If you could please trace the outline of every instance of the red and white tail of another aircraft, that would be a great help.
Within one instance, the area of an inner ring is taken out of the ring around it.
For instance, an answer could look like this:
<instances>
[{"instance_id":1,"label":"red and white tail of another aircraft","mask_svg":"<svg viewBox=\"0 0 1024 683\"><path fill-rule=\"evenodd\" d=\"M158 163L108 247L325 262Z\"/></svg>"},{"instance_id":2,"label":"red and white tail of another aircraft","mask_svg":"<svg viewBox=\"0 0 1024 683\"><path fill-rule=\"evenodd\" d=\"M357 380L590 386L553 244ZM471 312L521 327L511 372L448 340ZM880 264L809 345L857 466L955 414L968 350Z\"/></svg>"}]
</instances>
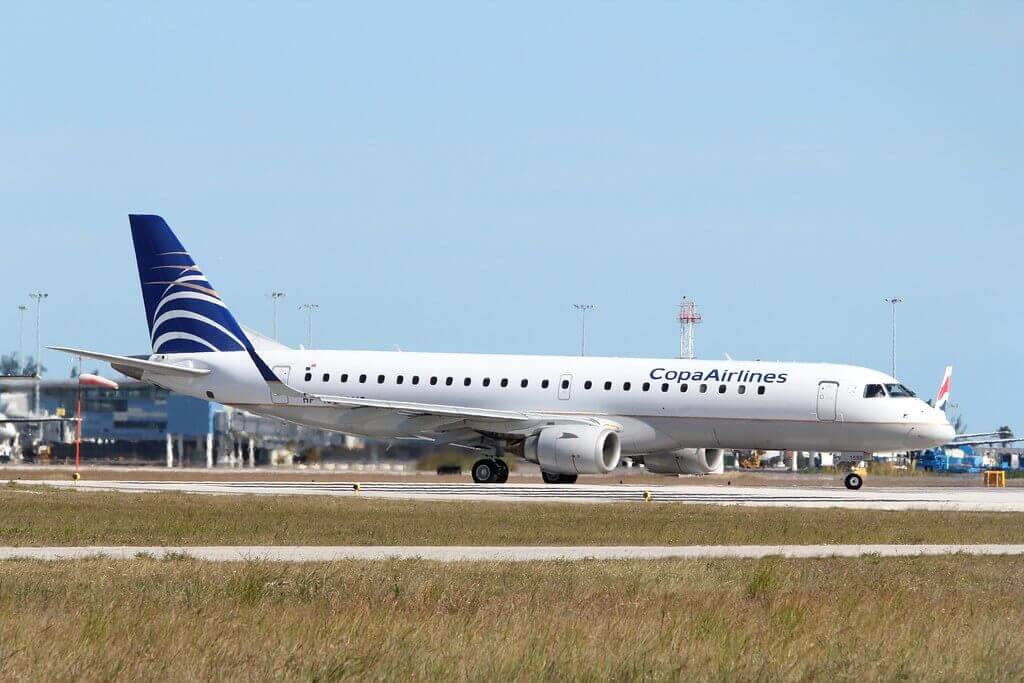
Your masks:
<instances>
[{"instance_id":1,"label":"red and white tail of another aircraft","mask_svg":"<svg viewBox=\"0 0 1024 683\"><path fill-rule=\"evenodd\" d=\"M935 400L935 408L942 410L948 404L951 386L951 376L953 368L952 366L947 366Z\"/></svg>"}]
</instances>

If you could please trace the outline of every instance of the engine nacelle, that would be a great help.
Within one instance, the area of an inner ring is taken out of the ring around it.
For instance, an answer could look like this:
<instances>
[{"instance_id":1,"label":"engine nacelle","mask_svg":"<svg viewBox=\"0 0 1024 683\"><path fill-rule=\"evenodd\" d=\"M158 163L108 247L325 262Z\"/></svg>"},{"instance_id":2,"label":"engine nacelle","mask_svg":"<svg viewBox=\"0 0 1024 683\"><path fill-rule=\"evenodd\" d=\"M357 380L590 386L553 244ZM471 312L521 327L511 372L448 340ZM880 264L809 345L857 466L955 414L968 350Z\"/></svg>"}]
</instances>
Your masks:
<instances>
[{"instance_id":1,"label":"engine nacelle","mask_svg":"<svg viewBox=\"0 0 1024 683\"><path fill-rule=\"evenodd\" d=\"M670 451L648 454L644 455L644 462L648 472L660 474L707 474L723 471L723 449L689 448L684 448L674 451Z\"/></svg>"},{"instance_id":2,"label":"engine nacelle","mask_svg":"<svg viewBox=\"0 0 1024 683\"><path fill-rule=\"evenodd\" d=\"M523 444L523 456L527 460L538 464L543 471L560 474L606 474L615 469L619 463L621 452L621 442L617 433L606 428L595 426L579 426L570 425L546 427L537 434L526 439Z\"/></svg>"}]
</instances>

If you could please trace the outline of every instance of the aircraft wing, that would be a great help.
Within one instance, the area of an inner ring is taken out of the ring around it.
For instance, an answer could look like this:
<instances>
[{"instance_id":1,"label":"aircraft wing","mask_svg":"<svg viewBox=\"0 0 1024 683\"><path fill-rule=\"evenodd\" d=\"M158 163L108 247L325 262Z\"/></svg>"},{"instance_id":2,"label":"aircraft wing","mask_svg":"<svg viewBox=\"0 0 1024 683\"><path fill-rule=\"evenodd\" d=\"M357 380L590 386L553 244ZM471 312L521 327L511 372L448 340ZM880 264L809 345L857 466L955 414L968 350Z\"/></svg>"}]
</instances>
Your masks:
<instances>
[{"instance_id":1,"label":"aircraft wing","mask_svg":"<svg viewBox=\"0 0 1024 683\"><path fill-rule=\"evenodd\" d=\"M65 347L53 346L48 349L107 362L116 370L128 376L135 376L125 372L121 368L145 372L151 375L159 375L185 377L192 377L208 375L211 371L204 368L194 368L125 356L116 355Z\"/></svg>"},{"instance_id":2,"label":"aircraft wing","mask_svg":"<svg viewBox=\"0 0 1024 683\"><path fill-rule=\"evenodd\" d=\"M959 434L954 437L954 442L964 439L979 439L985 437L992 437L1011 438L1009 437L1002 437L1003 432L996 431L994 432Z\"/></svg>"},{"instance_id":3,"label":"aircraft wing","mask_svg":"<svg viewBox=\"0 0 1024 683\"><path fill-rule=\"evenodd\" d=\"M0 424L29 424L55 422L71 422L78 421L78 417L65 417L47 416L45 417L0 417Z\"/></svg>"},{"instance_id":4,"label":"aircraft wing","mask_svg":"<svg viewBox=\"0 0 1024 683\"><path fill-rule=\"evenodd\" d=\"M971 446L982 445L997 445L995 444L1005 445L1011 443L1020 442L1024 441L1024 438L999 438L997 439L982 439L967 441L954 441L945 445L947 447Z\"/></svg>"},{"instance_id":5,"label":"aircraft wing","mask_svg":"<svg viewBox=\"0 0 1024 683\"><path fill-rule=\"evenodd\" d=\"M612 421L588 416L535 413L457 406L348 397L316 395L314 398L324 404L354 408L363 407L390 410L411 415L422 415L465 419L469 420L478 419L528 424L529 423L543 422L602 425L618 432L622 426Z\"/></svg>"}]
</instances>

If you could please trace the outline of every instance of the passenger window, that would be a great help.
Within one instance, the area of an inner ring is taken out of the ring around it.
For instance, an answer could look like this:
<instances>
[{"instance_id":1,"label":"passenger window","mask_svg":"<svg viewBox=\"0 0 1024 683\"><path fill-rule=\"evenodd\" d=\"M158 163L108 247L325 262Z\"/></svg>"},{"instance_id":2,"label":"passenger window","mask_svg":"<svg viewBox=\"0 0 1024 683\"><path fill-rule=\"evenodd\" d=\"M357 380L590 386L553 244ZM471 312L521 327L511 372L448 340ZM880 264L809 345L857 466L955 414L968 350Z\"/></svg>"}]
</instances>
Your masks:
<instances>
[{"instance_id":1,"label":"passenger window","mask_svg":"<svg viewBox=\"0 0 1024 683\"><path fill-rule=\"evenodd\" d=\"M757 390L758 395L764 395L765 393L765 385L764 387L763 385L758 387L758 392Z\"/></svg>"},{"instance_id":2,"label":"passenger window","mask_svg":"<svg viewBox=\"0 0 1024 683\"><path fill-rule=\"evenodd\" d=\"M642 391L647 392L645 391L649 391L650 387L650 383L645 381L642 385Z\"/></svg>"},{"instance_id":3,"label":"passenger window","mask_svg":"<svg viewBox=\"0 0 1024 683\"><path fill-rule=\"evenodd\" d=\"M447 377L445 382L446 386L451 386L453 383L453 377L449 377L451 376Z\"/></svg>"},{"instance_id":4,"label":"passenger window","mask_svg":"<svg viewBox=\"0 0 1024 683\"><path fill-rule=\"evenodd\" d=\"M700 387L700 393L702 393L702 394L707 392L708 385L706 384L701 384Z\"/></svg>"},{"instance_id":5,"label":"passenger window","mask_svg":"<svg viewBox=\"0 0 1024 683\"><path fill-rule=\"evenodd\" d=\"M403 384L404 380L404 376L402 375L397 375L396 378L396 384L400 385Z\"/></svg>"},{"instance_id":6,"label":"passenger window","mask_svg":"<svg viewBox=\"0 0 1024 683\"><path fill-rule=\"evenodd\" d=\"M312 377L312 373L310 372L306 372L304 376L304 381L309 382L311 381Z\"/></svg>"},{"instance_id":7,"label":"passenger window","mask_svg":"<svg viewBox=\"0 0 1024 683\"><path fill-rule=\"evenodd\" d=\"M563 390L569 388L570 383L568 379L563 379L561 382L561 387Z\"/></svg>"},{"instance_id":8,"label":"passenger window","mask_svg":"<svg viewBox=\"0 0 1024 683\"><path fill-rule=\"evenodd\" d=\"M383 374L379 374L377 378L377 383L379 384L383 384L385 380L385 376Z\"/></svg>"},{"instance_id":9,"label":"passenger window","mask_svg":"<svg viewBox=\"0 0 1024 683\"><path fill-rule=\"evenodd\" d=\"M468 378L468 377L464 379L464 386L470 386L471 384L471 378Z\"/></svg>"},{"instance_id":10,"label":"passenger window","mask_svg":"<svg viewBox=\"0 0 1024 683\"><path fill-rule=\"evenodd\" d=\"M340 377L340 381L345 384L348 380L349 375L347 373L343 373Z\"/></svg>"},{"instance_id":11,"label":"passenger window","mask_svg":"<svg viewBox=\"0 0 1024 683\"><path fill-rule=\"evenodd\" d=\"M623 385L623 390L628 392L631 388L631 382L624 382Z\"/></svg>"},{"instance_id":12,"label":"passenger window","mask_svg":"<svg viewBox=\"0 0 1024 683\"><path fill-rule=\"evenodd\" d=\"M432 386L437 384L438 378L435 376L431 376L429 382Z\"/></svg>"},{"instance_id":13,"label":"passenger window","mask_svg":"<svg viewBox=\"0 0 1024 683\"><path fill-rule=\"evenodd\" d=\"M412 378L412 384L414 385L418 385L420 377L415 375Z\"/></svg>"},{"instance_id":14,"label":"passenger window","mask_svg":"<svg viewBox=\"0 0 1024 683\"><path fill-rule=\"evenodd\" d=\"M367 379L367 375L365 374L361 374L359 377L359 382L361 383L365 383Z\"/></svg>"},{"instance_id":15,"label":"passenger window","mask_svg":"<svg viewBox=\"0 0 1024 683\"><path fill-rule=\"evenodd\" d=\"M612 386L612 382L608 381L607 380L604 384L604 390L610 390Z\"/></svg>"},{"instance_id":16,"label":"passenger window","mask_svg":"<svg viewBox=\"0 0 1024 683\"><path fill-rule=\"evenodd\" d=\"M666 393L669 389L669 384L664 382L661 386L661 391Z\"/></svg>"},{"instance_id":17,"label":"passenger window","mask_svg":"<svg viewBox=\"0 0 1024 683\"><path fill-rule=\"evenodd\" d=\"M719 387L719 393L722 394L726 393L727 388L725 384L721 384Z\"/></svg>"},{"instance_id":18,"label":"passenger window","mask_svg":"<svg viewBox=\"0 0 1024 683\"><path fill-rule=\"evenodd\" d=\"M541 385L543 389L547 389L549 386L549 380L545 379L543 379Z\"/></svg>"},{"instance_id":19,"label":"passenger window","mask_svg":"<svg viewBox=\"0 0 1024 683\"><path fill-rule=\"evenodd\" d=\"M737 393L743 395L741 394L745 394L746 390L746 386L744 385L739 385L737 389Z\"/></svg>"},{"instance_id":20,"label":"passenger window","mask_svg":"<svg viewBox=\"0 0 1024 683\"><path fill-rule=\"evenodd\" d=\"M323 373L322 377L322 381L325 382L329 382L329 373Z\"/></svg>"},{"instance_id":21,"label":"passenger window","mask_svg":"<svg viewBox=\"0 0 1024 683\"><path fill-rule=\"evenodd\" d=\"M528 380L526 379L522 379L521 382L521 386L522 388L526 388L528 385Z\"/></svg>"},{"instance_id":22,"label":"passenger window","mask_svg":"<svg viewBox=\"0 0 1024 683\"><path fill-rule=\"evenodd\" d=\"M584 384L584 389L588 390L592 388L592 381L588 380L586 380Z\"/></svg>"},{"instance_id":23,"label":"passenger window","mask_svg":"<svg viewBox=\"0 0 1024 683\"><path fill-rule=\"evenodd\" d=\"M681 393L686 393L688 390L688 384L684 383L680 384L680 389Z\"/></svg>"},{"instance_id":24,"label":"passenger window","mask_svg":"<svg viewBox=\"0 0 1024 683\"><path fill-rule=\"evenodd\" d=\"M866 398L885 397L885 391L881 384L870 384L865 386L864 397Z\"/></svg>"},{"instance_id":25,"label":"passenger window","mask_svg":"<svg viewBox=\"0 0 1024 683\"><path fill-rule=\"evenodd\" d=\"M484 387L488 387L490 384L490 378L484 378L482 383Z\"/></svg>"},{"instance_id":26,"label":"passenger window","mask_svg":"<svg viewBox=\"0 0 1024 683\"><path fill-rule=\"evenodd\" d=\"M508 378L502 378L500 383L501 387L507 387L509 383L509 382Z\"/></svg>"}]
</instances>

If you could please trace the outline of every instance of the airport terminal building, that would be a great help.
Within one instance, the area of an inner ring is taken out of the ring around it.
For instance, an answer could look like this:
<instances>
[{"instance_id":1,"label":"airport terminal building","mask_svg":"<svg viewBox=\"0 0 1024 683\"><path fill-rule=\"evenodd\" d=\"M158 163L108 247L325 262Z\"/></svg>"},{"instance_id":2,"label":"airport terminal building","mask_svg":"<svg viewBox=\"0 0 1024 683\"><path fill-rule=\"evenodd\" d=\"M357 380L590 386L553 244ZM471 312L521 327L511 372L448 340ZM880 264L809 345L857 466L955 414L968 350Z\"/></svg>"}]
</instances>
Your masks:
<instances>
[{"instance_id":1,"label":"airport terminal building","mask_svg":"<svg viewBox=\"0 0 1024 683\"><path fill-rule=\"evenodd\" d=\"M312 448L324 453L373 460L381 456L412 455L405 447L400 454L388 450L386 445L336 433L313 429L223 406L216 403L176 394L143 382L122 377L116 389L79 385L76 378L53 380L44 379L38 383L40 413L71 418L75 416L80 391L82 407L82 461L183 466L242 466L254 464L270 464L283 453L300 455ZM41 442L50 446L50 454L45 460L61 462L74 455L75 423L70 421L20 426L20 450L28 461L46 451L35 446ZM26 416L33 413L35 382L0 389L0 411L13 416Z\"/></svg>"}]
</instances>

